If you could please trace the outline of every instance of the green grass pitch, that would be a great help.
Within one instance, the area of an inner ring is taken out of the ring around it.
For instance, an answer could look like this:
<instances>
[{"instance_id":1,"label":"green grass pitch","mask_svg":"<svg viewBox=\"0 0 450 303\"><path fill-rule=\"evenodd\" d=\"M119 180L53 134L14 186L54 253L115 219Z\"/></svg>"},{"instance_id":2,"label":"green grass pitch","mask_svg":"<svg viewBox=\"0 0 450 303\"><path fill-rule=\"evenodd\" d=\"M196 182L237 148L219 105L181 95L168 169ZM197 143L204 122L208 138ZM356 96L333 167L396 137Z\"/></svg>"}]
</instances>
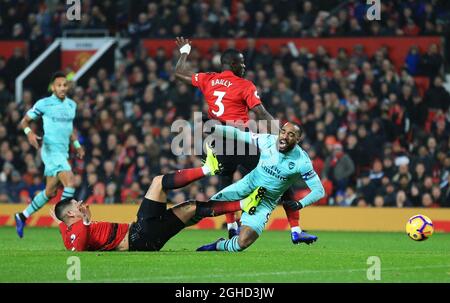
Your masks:
<instances>
[{"instance_id":1,"label":"green grass pitch","mask_svg":"<svg viewBox=\"0 0 450 303\"><path fill-rule=\"evenodd\" d=\"M194 252L197 247L225 235L225 231L185 230L170 240L161 252L91 252L77 253L65 251L58 230L54 228L29 228L25 230L25 239L18 239L13 228L5 227L0 229L0 282L67 282L66 273L68 269L67 258L71 256L79 256L81 264L81 282L236 282L374 282L367 279L367 270L372 264L367 264L368 256L378 256L381 261L381 282L450 282L450 234L435 234L429 240L422 242L414 242L402 233L332 232L316 232L320 239L314 244L309 246L304 244L297 246L291 245L288 231L265 231L257 242L246 251L238 253L210 252Z\"/></svg>"}]
</instances>

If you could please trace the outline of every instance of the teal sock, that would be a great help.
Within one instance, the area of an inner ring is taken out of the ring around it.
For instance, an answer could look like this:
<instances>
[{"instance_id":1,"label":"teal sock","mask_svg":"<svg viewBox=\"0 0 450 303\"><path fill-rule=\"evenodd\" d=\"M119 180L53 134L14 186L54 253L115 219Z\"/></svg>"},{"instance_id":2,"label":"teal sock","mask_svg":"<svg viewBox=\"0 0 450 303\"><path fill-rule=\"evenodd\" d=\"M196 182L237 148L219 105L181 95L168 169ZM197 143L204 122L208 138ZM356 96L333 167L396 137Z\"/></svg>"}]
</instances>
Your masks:
<instances>
[{"instance_id":1,"label":"teal sock","mask_svg":"<svg viewBox=\"0 0 450 303\"><path fill-rule=\"evenodd\" d=\"M62 199L71 198L74 196L75 190L74 188L70 187L64 187L64 190L62 195Z\"/></svg>"},{"instance_id":2,"label":"teal sock","mask_svg":"<svg viewBox=\"0 0 450 303\"><path fill-rule=\"evenodd\" d=\"M217 244L217 247L216 247L218 251L226 251L235 252L242 251L242 249L239 245L238 242L239 236L235 236L228 240L219 241Z\"/></svg>"},{"instance_id":3,"label":"teal sock","mask_svg":"<svg viewBox=\"0 0 450 303\"><path fill-rule=\"evenodd\" d=\"M48 202L49 198L46 196L45 191L46 190L44 190L39 193L39 194L35 196L30 204L23 212L24 216L28 218L30 216L41 208Z\"/></svg>"}]
</instances>

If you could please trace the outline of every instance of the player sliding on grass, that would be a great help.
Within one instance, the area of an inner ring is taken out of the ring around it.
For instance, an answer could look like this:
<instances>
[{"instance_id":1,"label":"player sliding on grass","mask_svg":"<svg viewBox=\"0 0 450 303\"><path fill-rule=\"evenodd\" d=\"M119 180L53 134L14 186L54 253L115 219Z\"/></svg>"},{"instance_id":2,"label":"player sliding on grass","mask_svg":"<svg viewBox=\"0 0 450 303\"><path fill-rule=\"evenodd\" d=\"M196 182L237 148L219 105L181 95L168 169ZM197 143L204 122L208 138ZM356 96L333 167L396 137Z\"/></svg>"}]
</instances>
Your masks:
<instances>
[{"instance_id":1,"label":"player sliding on grass","mask_svg":"<svg viewBox=\"0 0 450 303\"><path fill-rule=\"evenodd\" d=\"M30 144L38 150L40 147L38 141L40 138L29 127L30 122L39 118L43 119L44 138L41 150L41 156L45 166L46 188L34 197L30 204L23 212L15 214L16 230L19 237L23 238L23 233L27 218L44 206L51 198L55 196L58 187L61 182L64 187L62 198L72 198L75 192L74 183L74 179L70 164L68 163L69 151L69 143L72 142L77 152L77 156L82 159L84 156L84 151L77 139L76 133L73 128L73 123L76 113L77 104L66 96L68 85L65 74L61 72L57 72L52 76L51 83L52 96L41 99L30 109L22 120L20 124L26 135Z\"/></svg>"},{"instance_id":2,"label":"player sliding on grass","mask_svg":"<svg viewBox=\"0 0 450 303\"><path fill-rule=\"evenodd\" d=\"M244 79L245 67L243 54L236 49L228 49L221 56L221 73L195 73L187 69L187 60L191 47L191 41L182 37L176 37L176 43L180 52L180 57L175 68L175 74L176 78L188 84L199 88L202 92L208 105L208 117L224 124L232 125L247 124L249 120L248 111L253 111L259 120L264 120L271 124L274 119L263 106L255 86L251 81ZM235 147L234 154L217 155L219 160L224 167L219 177L219 190L232 184L233 175L239 165L243 166L248 173L255 168L259 160L259 154L252 155L248 153L249 147L245 147L246 155L239 155L236 150L237 144L229 141ZM284 207L291 229L291 239L294 244L305 243L309 244L317 240L317 237L302 231L299 226L299 211L291 209ZM226 219L230 238L237 234L238 227L234 213L228 213ZM293 190L288 189L281 201L292 200ZM278 133L278 121L272 125L277 128L272 132Z\"/></svg>"},{"instance_id":3,"label":"player sliding on grass","mask_svg":"<svg viewBox=\"0 0 450 303\"><path fill-rule=\"evenodd\" d=\"M158 251L164 246L166 242L184 228L201 218L221 215L227 212L234 212L240 210L252 212L261 200L263 191L259 187L247 198L231 202L220 202L212 201L206 202L188 201L180 204L170 209L166 209L167 199L166 191L183 187L208 175L215 175L219 170L219 164L215 156L208 148L204 167L189 169L179 170L174 173L155 177L142 202L137 213L137 221L130 224L124 224L92 221L89 206L82 202L70 198L64 199L56 204L54 212L50 214L59 225L65 247L69 250L84 251L108 251L112 250L125 251Z\"/></svg>"},{"instance_id":4,"label":"player sliding on grass","mask_svg":"<svg viewBox=\"0 0 450 303\"><path fill-rule=\"evenodd\" d=\"M204 245L196 250L201 251L241 251L248 247L255 242L264 229L270 215L277 205L284 192L301 176L311 190L309 194L299 201L291 201L285 202L289 207L297 210L307 206L321 199L325 194L321 181L315 172L310 159L306 152L298 145L302 135L302 130L298 125L288 122L281 129L278 136L267 134L255 134L248 132L243 132L234 127L218 125L214 128L216 134L235 139L256 145L261 153L257 167L242 179L217 193L210 199L216 201L232 201L241 199L246 197L259 187L265 188L265 195L256 209L254 216L244 212L241 219L242 223L239 235L227 240L220 238L215 243Z\"/></svg>"}]
</instances>

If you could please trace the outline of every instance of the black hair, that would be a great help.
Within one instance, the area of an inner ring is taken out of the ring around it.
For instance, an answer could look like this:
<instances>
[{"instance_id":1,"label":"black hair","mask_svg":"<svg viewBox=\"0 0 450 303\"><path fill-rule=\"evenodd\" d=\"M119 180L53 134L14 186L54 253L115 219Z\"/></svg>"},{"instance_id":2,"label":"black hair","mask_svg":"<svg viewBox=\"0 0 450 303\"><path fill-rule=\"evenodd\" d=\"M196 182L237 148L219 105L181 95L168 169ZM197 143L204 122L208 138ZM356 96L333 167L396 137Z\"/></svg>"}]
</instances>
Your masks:
<instances>
[{"instance_id":1,"label":"black hair","mask_svg":"<svg viewBox=\"0 0 450 303\"><path fill-rule=\"evenodd\" d=\"M65 78L66 78L66 77L65 73L61 71L58 71L54 73L51 78L51 84L53 84L53 82L54 82L56 78L61 78L59 77Z\"/></svg>"},{"instance_id":2,"label":"black hair","mask_svg":"<svg viewBox=\"0 0 450 303\"><path fill-rule=\"evenodd\" d=\"M221 65L231 65L234 63L235 63L240 60L240 54L241 54L238 50L234 49L227 49L221 56Z\"/></svg>"},{"instance_id":3,"label":"black hair","mask_svg":"<svg viewBox=\"0 0 450 303\"><path fill-rule=\"evenodd\" d=\"M304 131L303 127L299 124L291 122L292 124L298 128L298 132L300 139L303 135Z\"/></svg>"},{"instance_id":4,"label":"black hair","mask_svg":"<svg viewBox=\"0 0 450 303\"><path fill-rule=\"evenodd\" d=\"M71 202L73 198L65 198L58 202L55 206L55 214L58 219L62 221L63 221L64 213L67 207L71 205Z\"/></svg>"}]
</instances>

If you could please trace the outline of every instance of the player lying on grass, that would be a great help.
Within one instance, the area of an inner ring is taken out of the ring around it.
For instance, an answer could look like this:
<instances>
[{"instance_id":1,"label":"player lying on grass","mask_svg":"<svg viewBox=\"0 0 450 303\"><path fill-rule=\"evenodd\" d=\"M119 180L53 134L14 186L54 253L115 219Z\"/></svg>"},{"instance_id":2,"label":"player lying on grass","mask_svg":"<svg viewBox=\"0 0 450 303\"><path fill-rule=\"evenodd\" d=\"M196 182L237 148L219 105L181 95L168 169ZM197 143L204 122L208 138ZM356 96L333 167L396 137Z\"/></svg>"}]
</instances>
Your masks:
<instances>
[{"instance_id":1,"label":"player lying on grass","mask_svg":"<svg viewBox=\"0 0 450 303\"><path fill-rule=\"evenodd\" d=\"M257 188L254 193L248 197L238 201L228 202L221 202L211 201L207 202L189 201L180 204L170 209L166 209L167 199L166 191L183 187L208 175L214 175L220 170L217 159L210 149L208 149L204 167L180 170L172 174L158 176L154 178L138 210L136 222L122 224L106 222L96 222L91 220L91 214L88 204L70 198L61 200L56 206L51 215L59 225L65 247L69 250L84 251L108 251L112 250L125 251L158 251L164 246L166 242L185 227L194 224L204 217L218 216L228 212L233 212L241 210L248 211L255 208L261 199L261 188Z\"/></svg>"},{"instance_id":2,"label":"player lying on grass","mask_svg":"<svg viewBox=\"0 0 450 303\"><path fill-rule=\"evenodd\" d=\"M254 216L244 212L241 219L242 224L239 235L227 240L220 238L216 242L205 245L196 250L201 251L241 251L253 244L262 232L271 214L284 192L301 176L311 190L309 194L299 201L287 201L288 206L294 209L300 209L309 205L324 197L325 192L320 179L315 172L308 154L298 145L302 135L302 129L296 124L287 122L281 129L278 135L264 134L255 134L248 132L243 132L234 127L219 125L215 126L215 133L226 138L235 139L256 145L261 153L257 167L239 181L225 188L213 196L210 200L219 201L231 201L243 199L253 192L255 188L261 187L266 189L265 195L256 209Z\"/></svg>"}]
</instances>

